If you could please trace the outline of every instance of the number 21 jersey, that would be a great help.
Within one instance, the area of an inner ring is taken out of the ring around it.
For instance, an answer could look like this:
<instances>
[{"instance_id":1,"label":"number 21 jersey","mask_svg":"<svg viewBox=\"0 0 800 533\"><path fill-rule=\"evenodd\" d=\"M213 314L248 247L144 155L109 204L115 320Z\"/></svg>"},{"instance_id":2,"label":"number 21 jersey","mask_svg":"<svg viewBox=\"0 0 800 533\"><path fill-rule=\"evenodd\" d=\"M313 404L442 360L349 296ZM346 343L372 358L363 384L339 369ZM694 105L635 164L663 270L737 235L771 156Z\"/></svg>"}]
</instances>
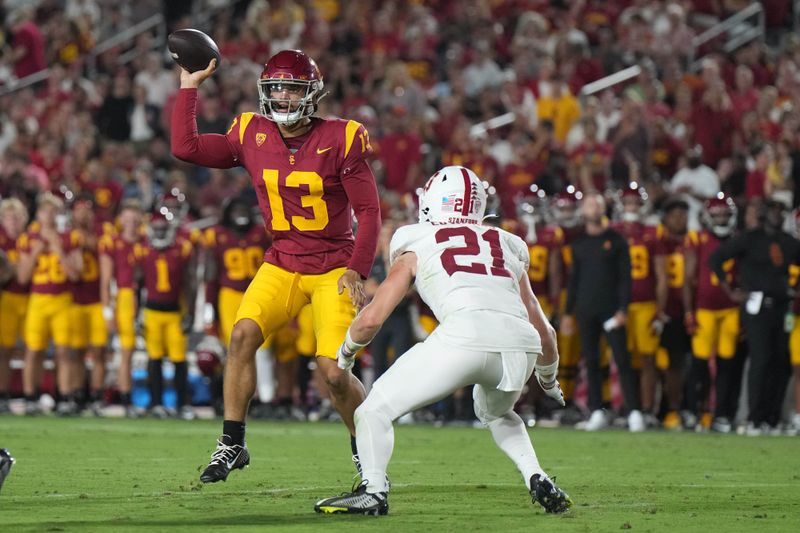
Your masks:
<instances>
[{"instance_id":1,"label":"number 21 jersey","mask_svg":"<svg viewBox=\"0 0 800 533\"><path fill-rule=\"evenodd\" d=\"M478 225L435 225L423 223L400 227L393 236L390 247L390 259L392 263L405 252L414 252L417 258L416 287L421 297L434 313L447 339L459 345L494 351L512 349L533 352L540 350L539 335L530 323L519 290L519 278L527 273L529 257L527 244L517 236L498 228Z\"/></svg>"}]
</instances>

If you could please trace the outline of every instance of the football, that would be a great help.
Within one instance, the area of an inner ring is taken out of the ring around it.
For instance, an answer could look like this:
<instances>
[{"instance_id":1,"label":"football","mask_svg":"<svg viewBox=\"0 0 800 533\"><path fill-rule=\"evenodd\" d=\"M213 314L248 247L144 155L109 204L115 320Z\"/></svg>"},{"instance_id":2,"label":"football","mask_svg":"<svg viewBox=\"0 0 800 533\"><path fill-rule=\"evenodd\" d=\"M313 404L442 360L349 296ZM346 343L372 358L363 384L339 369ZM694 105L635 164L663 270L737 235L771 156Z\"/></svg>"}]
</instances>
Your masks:
<instances>
[{"instance_id":1,"label":"football","mask_svg":"<svg viewBox=\"0 0 800 533\"><path fill-rule=\"evenodd\" d=\"M168 38L168 48L172 57L180 66L193 73L197 71L204 70L212 59L216 58L218 68L221 57L217 44L207 35L203 32L195 29L180 29L170 34Z\"/></svg>"}]
</instances>

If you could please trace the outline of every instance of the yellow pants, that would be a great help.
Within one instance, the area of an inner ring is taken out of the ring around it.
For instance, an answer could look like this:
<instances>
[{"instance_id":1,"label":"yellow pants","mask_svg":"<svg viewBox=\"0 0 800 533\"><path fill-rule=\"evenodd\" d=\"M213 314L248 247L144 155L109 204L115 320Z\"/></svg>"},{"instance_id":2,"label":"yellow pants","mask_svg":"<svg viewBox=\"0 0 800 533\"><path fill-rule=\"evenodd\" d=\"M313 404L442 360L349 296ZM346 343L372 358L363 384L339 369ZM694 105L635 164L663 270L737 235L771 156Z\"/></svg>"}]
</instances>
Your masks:
<instances>
[{"instance_id":1,"label":"yellow pants","mask_svg":"<svg viewBox=\"0 0 800 533\"><path fill-rule=\"evenodd\" d=\"M158 311L144 308L143 315L145 344L150 359L160 359L167 355L172 362L184 362L186 357L187 341L181 327L181 313L177 311Z\"/></svg>"},{"instance_id":2,"label":"yellow pants","mask_svg":"<svg viewBox=\"0 0 800 533\"><path fill-rule=\"evenodd\" d=\"M651 326L657 312L657 307L656 302L636 302L628 305L627 330L628 348L631 354L644 355L655 355L660 343L660 337L653 331Z\"/></svg>"},{"instance_id":3,"label":"yellow pants","mask_svg":"<svg viewBox=\"0 0 800 533\"><path fill-rule=\"evenodd\" d=\"M121 348L125 350L131 350L135 348L136 335L135 332L136 308L135 294L132 288L119 288L116 300L116 318L117 330Z\"/></svg>"},{"instance_id":4,"label":"yellow pants","mask_svg":"<svg viewBox=\"0 0 800 533\"><path fill-rule=\"evenodd\" d=\"M229 347L233 327L235 323L238 310L245 293L228 288L222 287L219 292L218 303L218 307L219 329L220 339L225 347ZM267 339L261 347L269 347L271 339Z\"/></svg>"},{"instance_id":5,"label":"yellow pants","mask_svg":"<svg viewBox=\"0 0 800 533\"><path fill-rule=\"evenodd\" d=\"M338 280L347 268L342 267L323 274L302 274L290 272L265 262L261 267L245 293L237 314L236 322L245 319L253 320L260 328L265 339L286 325L290 320L298 315L303 307L310 304L314 331L316 339L316 355L335 359L338 347L343 342L346 331L355 316L355 309L346 290L342 294L338 294Z\"/></svg>"},{"instance_id":6,"label":"yellow pants","mask_svg":"<svg viewBox=\"0 0 800 533\"><path fill-rule=\"evenodd\" d=\"M29 294L22 294L3 291L0 295L0 347L5 348L13 348L22 336L28 304Z\"/></svg>"},{"instance_id":7,"label":"yellow pants","mask_svg":"<svg viewBox=\"0 0 800 533\"><path fill-rule=\"evenodd\" d=\"M32 351L41 351L46 349L51 339L56 346L69 347L70 343L71 329L70 324L71 318L72 296L69 292L55 295L32 293L29 299L28 311L24 327L24 337L26 346Z\"/></svg>"},{"instance_id":8,"label":"yellow pants","mask_svg":"<svg viewBox=\"0 0 800 533\"><path fill-rule=\"evenodd\" d=\"M692 337L692 348L694 356L700 359L709 359L715 352L720 358L729 359L734 356L740 330L739 319L739 308L731 308L722 310L716 310L698 309L696 313L697 331Z\"/></svg>"},{"instance_id":9,"label":"yellow pants","mask_svg":"<svg viewBox=\"0 0 800 533\"><path fill-rule=\"evenodd\" d=\"M103 307L101 303L83 305L73 304L71 310L71 338L70 347L74 349L85 349L90 346L93 347L105 347L108 341L108 332L103 312Z\"/></svg>"},{"instance_id":10,"label":"yellow pants","mask_svg":"<svg viewBox=\"0 0 800 533\"><path fill-rule=\"evenodd\" d=\"M800 366L800 315L795 316L793 329L790 335L789 345L790 349L791 365L794 366Z\"/></svg>"}]
</instances>

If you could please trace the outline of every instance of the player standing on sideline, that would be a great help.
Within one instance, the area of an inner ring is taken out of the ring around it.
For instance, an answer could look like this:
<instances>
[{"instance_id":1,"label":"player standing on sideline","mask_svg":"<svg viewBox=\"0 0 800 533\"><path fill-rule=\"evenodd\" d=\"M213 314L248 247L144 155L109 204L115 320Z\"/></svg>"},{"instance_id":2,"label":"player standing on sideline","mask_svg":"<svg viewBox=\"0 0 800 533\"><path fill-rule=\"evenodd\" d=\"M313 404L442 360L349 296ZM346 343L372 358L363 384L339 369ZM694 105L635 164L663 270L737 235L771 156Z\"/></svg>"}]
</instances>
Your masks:
<instances>
[{"instance_id":1,"label":"player standing on sideline","mask_svg":"<svg viewBox=\"0 0 800 533\"><path fill-rule=\"evenodd\" d=\"M364 403L356 411L356 433L363 466L363 480L354 492L319 501L314 509L321 513L388 514L388 483L386 471L394 445L393 421L404 414L445 397L461 387L473 385L474 413L490 430L496 443L518 467L533 499L550 512L564 512L573 504L567 494L557 488L541 468L522 419L512 410L533 371L547 394L563 405L564 401L556 376L559 361L555 334L532 291L528 276L528 247L522 239L505 231L482 225L487 197L479 177L465 167L451 166L441 169L429 179L420 198L419 223L398 229L390 244L391 270L371 301L352 323L338 352L338 365L350 369L356 353L368 344L397 305L402 301L415 279L418 292L434 312L441 325L425 340L400 357L376 382Z\"/></svg>"},{"instance_id":2,"label":"player standing on sideline","mask_svg":"<svg viewBox=\"0 0 800 533\"><path fill-rule=\"evenodd\" d=\"M687 234L689 205L686 201L679 198L665 200L662 207L663 213L662 221L663 233L659 241L655 263L657 271L665 273L657 279L656 296L659 316L669 316L661 335L661 346L668 354L668 365L666 373L666 395L669 410L663 421L663 429L672 430L680 429L682 424L688 429L695 429L698 421L693 414L685 412L683 421L679 411L682 403L683 371L684 362L690 350L690 339L684 323L683 288L685 281L685 272L683 246Z\"/></svg>"},{"instance_id":3,"label":"player standing on sideline","mask_svg":"<svg viewBox=\"0 0 800 533\"><path fill-rule=\"evenodd\" d=\"M655 403L657 375L655 356L659 346L660 332L667 318L657 314L656 292L657 280L666 274L655 267L655 259L661 228L645 225L642 221L642 214L647 198L646 192L634 181L622 191L620 202L623 209L619 219L610 226L628 240L631 269L631 302L628 306L627 327L627 343L633 359L639 359L641 363L640 388L642 407L646 421L653 425L657 424L655 417L657 410ZM632 173L637 172L635 164L628 167Z\"/></svg>"},{"instance_id":4,"label":"player standing on sideline","mask_svg":"<svg viewBox=\"0 0 800 533\"><path fill-rule=\"evenodd\" d=\"M740 328L740 315L737 303L733 302L721 286L709 263L710 255L736 230L737 208L731 198L720 192L717 197L706 201L700 215L700 219L703 229L698 232L690 231L687 235L684 247L685 267L685 281L683 289L686 330L692 337L692 360L686 387L686 405L694 415L702 417L709 409L709 398L711 380L709 362L712 355L716 356L716 377L715 381L716 399L715 416L711 427L716 431L729 433L738 407L739 390L737 373L742 372L735 358ZM730 259L724 265L728 285L733 283L734 260Z\"/></svg>"},{"instance_id":5,"label":"player standing on sideline","mask_svg":"<svg viewBox=\"0 0 800 533\"><path fill-rule=\"evenodd\" d=\"M78 408L71 394L73 390L71 379L73 374L69 348L71 331L70 314L72 303L71 284L78 280L83 266L78 233L70 231L58 231L57 218L64 208L63 201L50 193L43 193L38 197L36 220L18 240L18 250L19 254L17 280L21 285L31 284L31 294L24 326L24 339L26 347L23 386L26 399L26 414L40 414L37 389L41 380L43 353L52 338L55 348L57 387L60 396L57 410L59 414L73 414Z\"/></svg>"},{"instance_id":6,"label":"player standing on sideline","mask_svg":"<svg viewBox=\"0 0 800 533\"><path fill-rule=\"evenodd\" d=\"M223 207L221 223L206 229L202 239L207 250L205 274L206 286L206 302L212 306L219 323L219 337L226 350L229 348L235 318L246 289L255 276L263 260L264 253L270 244L270 238L263 228L254 222L250 206L242 197L232 199ZM270 401L274 395L272 356L266 342L256 352L256 364L260 400L265 403Z\"/></svg>"},{"instance_id":7,"label":"player standing on sideline","mask_svg":"<svg viewBox=\"0 0 800 533\"><path fill-rule=\"evenodd\" d=\"M135 200L125 200L122 205L118 218L119 230L116 234L106 234L100 242L100 267L101 283L100 292L105 318L109 322L108 330L116 330L119 340L121 355L118 373L118 388L121 402L125 409L126 416L134 418L137 414L131 404L131 391L132 385L131 362L136 340L135 323L137 312L137 304L135 292L136 284L135 276L137 248L142 245L142 212L139 202ZM115 305L112 305L111 286L113 281L116 288Z\"/></svg>"},{"instance_id":8,"label":"player standing on sideline","mask_svg":"<svg viewBox=\"0 0 800 533\"><path fill-rule=\"evenodd\" d=\"M0 413L9 412L9 402L10 359L12 351L21 335L28 304L29 285L21 285L17 280L17 263L18 259L17 240L25 230L28 222L28 213L21 201L15 198L9 198L0 202L0 252L4 252L8 267L4 275L0 274Z\"/></svg>"},{"instance_id":9,"label":"player standing on sideline","mask_svg":"<svg viewBox=\"0 0 800 533\"><path fill-rule=\"evenodd\" d=\"M89 410L96 416L100 416L102 412L103 400L102 396L105 377L105 351L108 340L108 331L104 317L100 294L100 280L98 247L104 231L104 224L95 221L93 194L82 193L75 200L72 207L72 221L73 231L79 235L79 249L82 256L82 268L79 279L73 285L73 299L71 323L71 347L75 352L73 372L73 382L74 394L80 408L85 404L83 396L86 378L85 357L91 361L92 365L89 383Z\"/></svg>"},{"instance_id":10,"label":"player standing on sideline","mask_svg":"<svg viewBox=\"0 0 800 533\"><path fill-rule=\"evenodd\" d=\"M143 321L145 343L149 358L148 367L148 379L150 391L150 413L157 418L165 418L173 414L162 406L163 390L163 378L162 361L165 354L175 366L174 380L177 397L177 415L186 420L195 418L195 414L190 405L186 405L188 371L186 359L187 341L186 334L190 331L194 316L196 289L196 273L194 248L188 237L177 237L177 228L172 222L170 212L163 208L154 213L149 221L146 242L136 248L136 259L140 265L146 296L144 304Z\"/></svg>"},{"instance_id":11,"label":"player standing on sideline","mask_svg":"<svg viewBox=\"0 0 800 533\"><path fill-rule=\"evenodd\" d=\"M250 464L244 437L246 411L255 389L255 352L269 335L279 330L310 301L317 340L317 362L332 396L332 402L350 431L354 462L358 466L353 413L366 394L362 385L352 374L342 371L335 362L337 349L356 311L364 302L363 284L373 263L380 226L380 211L375 179L365 158L372 152L365 128L356 121L331 120L312 117L323 92L322 76L315 62L301 51L287 50L275 54L267 63L258 81L261 114L243 113L235 117L226 135L197 133L196 116L197 87L212 74L216 65L213 59L206 70L193 73L181 70L181 84L172 115L172 152L179 159L220 169L243 165L251 175L266 226L275 238L262 266L246 292L236 317L225 372L223 434L201 479L204 483L225 480L232 469ZM352 211L358 220L359 231L354 243L352 235Z\"/></svg>"}]
</instances>

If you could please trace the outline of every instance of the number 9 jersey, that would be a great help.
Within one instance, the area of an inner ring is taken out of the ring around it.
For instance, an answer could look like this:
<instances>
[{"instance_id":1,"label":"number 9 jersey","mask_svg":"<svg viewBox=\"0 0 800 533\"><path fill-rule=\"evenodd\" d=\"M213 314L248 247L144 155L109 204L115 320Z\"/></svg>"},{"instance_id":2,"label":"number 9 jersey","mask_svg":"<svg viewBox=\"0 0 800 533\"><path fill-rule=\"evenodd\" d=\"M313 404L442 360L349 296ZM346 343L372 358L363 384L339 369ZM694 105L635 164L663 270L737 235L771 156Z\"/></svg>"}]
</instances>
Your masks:
<instances>
[{"instance_id":1,"label":"number 9 jersey","mask_svg":"<svg viewBox=\"0 0 800 533\"><path fill-rule=\"evenodd\" d=\"M511 349L532 352L540 351L540 337L530 322L519 292L519 279L528 272L529 254L527 244L517 236L498 228L474 224L464 225L438 225L420 223L399 228L393 236L390 247L390 259L392 263L404 253L413 251L417 257L416 288L421 297L432 310L441 325L434 332L445 336L449 342L479 350L496 351ZM501 337L496 336L498 331L504 332Z\"/></svg>"}]
</instances>

